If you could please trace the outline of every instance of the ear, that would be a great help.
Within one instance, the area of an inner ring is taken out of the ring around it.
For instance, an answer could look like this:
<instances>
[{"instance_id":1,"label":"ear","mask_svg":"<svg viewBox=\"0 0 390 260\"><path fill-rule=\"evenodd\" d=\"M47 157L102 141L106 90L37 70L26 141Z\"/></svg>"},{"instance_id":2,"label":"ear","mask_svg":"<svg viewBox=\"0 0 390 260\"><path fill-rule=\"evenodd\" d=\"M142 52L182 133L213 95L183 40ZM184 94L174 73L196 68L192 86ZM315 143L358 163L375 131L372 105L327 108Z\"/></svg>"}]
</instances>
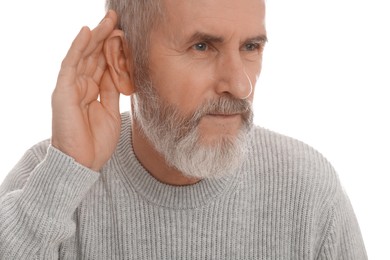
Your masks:
<instances>
[{"instance_id":1,"label":"ear","mask_svg":"<svg viewBox=\"0 0 390 260\"><path fill-rule=\"evenodd\" d=\"M125 39L123 31L116 29L111 34L104 42L104 53L111 78L119 92L125 95L130 95L134 93L134 85L133 76L132 57Z\"/></svg>"}]
</instances>

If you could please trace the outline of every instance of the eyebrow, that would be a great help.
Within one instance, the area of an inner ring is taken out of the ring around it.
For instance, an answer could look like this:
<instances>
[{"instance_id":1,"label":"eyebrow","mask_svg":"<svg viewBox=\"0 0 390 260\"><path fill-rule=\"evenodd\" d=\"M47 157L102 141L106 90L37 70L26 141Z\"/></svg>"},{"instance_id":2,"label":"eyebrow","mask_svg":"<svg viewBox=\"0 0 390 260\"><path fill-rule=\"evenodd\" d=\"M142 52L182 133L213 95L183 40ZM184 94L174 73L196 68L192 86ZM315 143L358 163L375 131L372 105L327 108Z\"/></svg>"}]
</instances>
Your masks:
<instances>
[{"instance_id":1,"label":"eyebrow","mask_svg":"<svg viewBox=\"0 0 390 260\"><path fill-rule=\"evenodd\" d=\"M264 44L268 42L268 40L267 36L263 34L264 35L259 35L254 37L248 38L250 39L245 40L245 42L260 42Z\"/></svg>"},{"instance_id":2,"label":"eyebrow","mask_svg":"<svg viewBox=\"0 0 390 260\"><path fill-rule=\"evenodd\" d=\"M206 33L201 32L197 31L189 38L188 43L201 42L221 43L225 40L224 39L222 36L217 36Z\"/></svg>"},{"instance_id":3,"label":"eyebrow","mask_svg":"<svg viewBox=\"0 0 390 260\"><path fill-rule=\"evenodd\" d=\"M224 38L224 37L216 35L212 35L210 34L197 31L191 36L187 42L188 44L190 43L199 42L218 43L223 43L225 39ZM265 44L268 40L267 36L263 34L257 36L248 38L243 42L260 42Z\"/></svg>"}]
</instances>

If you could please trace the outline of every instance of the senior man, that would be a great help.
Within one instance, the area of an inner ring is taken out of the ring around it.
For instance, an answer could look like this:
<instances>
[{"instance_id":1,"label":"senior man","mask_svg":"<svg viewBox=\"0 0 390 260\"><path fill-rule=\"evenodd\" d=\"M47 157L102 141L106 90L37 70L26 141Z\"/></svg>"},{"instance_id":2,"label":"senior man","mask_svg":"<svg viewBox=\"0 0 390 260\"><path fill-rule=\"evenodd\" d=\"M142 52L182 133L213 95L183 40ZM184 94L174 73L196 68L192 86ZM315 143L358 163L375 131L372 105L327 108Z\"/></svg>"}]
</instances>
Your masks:
<instances>
[{"instance_id":1,"label":"senior man","mask_svg":"<svg viewBox=\"0 0 390 260\"><path fill-rule=\"evenodd\" d=\"M265 24L265 4L263 0L108 0L106 16L94 30L83 27L64 58L52 98L53 118L51 139L38 144L29 150L6 178L0 189L0 259L270 259L367 259L358 225L351 206L332 167L318 152L301 142L253 125L252 104L255 84L260 74L263 50L267 39ZM132 112L119 114L119 94L131 95Z\"/></svg>"}]
</instances>

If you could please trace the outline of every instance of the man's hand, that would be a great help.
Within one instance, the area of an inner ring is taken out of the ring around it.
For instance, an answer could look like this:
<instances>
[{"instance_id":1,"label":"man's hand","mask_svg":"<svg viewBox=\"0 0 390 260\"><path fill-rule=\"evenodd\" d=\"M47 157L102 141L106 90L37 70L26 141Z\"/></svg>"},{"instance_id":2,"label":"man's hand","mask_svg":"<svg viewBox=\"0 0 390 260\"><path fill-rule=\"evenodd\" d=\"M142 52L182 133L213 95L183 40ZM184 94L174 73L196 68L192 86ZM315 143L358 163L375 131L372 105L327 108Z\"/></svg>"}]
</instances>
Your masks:
<instances>
[{"instance_id":1,"label":"man's hand","mask_svg":"<svg viewBox=\"0 0 390 260\"><path fill-rule=\"evenodd\" d=\"M83 27L75 39L62 63L55 89L52 96L52 145L66 154L74 158L80 164L97 171L108 161L115 149L120 135L121 121L119 106L119 93L114 84L109 72L103 50L104 41L108 38L115 28L118 19L114 11L109 11L99 25L91 31L88 27Z\"/></svg>"}]
</instances>

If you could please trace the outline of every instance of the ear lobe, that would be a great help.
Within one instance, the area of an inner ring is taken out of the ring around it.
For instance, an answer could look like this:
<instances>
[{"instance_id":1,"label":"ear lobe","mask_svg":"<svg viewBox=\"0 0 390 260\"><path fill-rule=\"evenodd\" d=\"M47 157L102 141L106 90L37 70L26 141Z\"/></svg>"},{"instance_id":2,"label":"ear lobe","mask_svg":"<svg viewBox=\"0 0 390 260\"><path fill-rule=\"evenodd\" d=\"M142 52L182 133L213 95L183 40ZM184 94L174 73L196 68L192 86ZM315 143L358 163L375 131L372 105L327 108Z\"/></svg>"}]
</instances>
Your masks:
<instances>
[{"instance_id":1,"label":"ear lobe","mask_svg":"<svg viewBox=\"0 0 390 260\"><path fill-rule=\"evenodd\" d=\"M105 40L103 49L107 64L110 75L115 85L119 92L125 95L130 95L134 93L134 84L132 72L132 63L131 54L128 47L127 43L124 38L124 34L123 31L117 29L112 32L110 36Z\"/></svg>"}]
</instances>

